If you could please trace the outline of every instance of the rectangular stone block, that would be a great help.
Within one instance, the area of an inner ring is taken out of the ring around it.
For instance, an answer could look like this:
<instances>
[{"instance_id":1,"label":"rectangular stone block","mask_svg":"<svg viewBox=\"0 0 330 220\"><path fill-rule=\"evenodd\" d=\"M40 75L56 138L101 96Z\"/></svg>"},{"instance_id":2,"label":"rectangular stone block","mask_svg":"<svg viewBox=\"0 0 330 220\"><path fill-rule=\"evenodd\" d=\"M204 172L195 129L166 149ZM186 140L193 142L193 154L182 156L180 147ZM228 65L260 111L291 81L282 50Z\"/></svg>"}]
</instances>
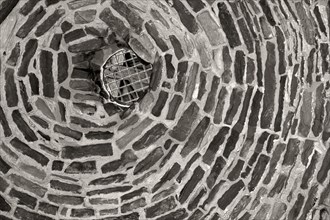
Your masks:
<instances>
[{"instance_id":1,"label":"rectangular stone block","mask_svg":"<svg viewBox=\"0 0 330 220\"><path fill-rule=\"evenodd\" d=\"M22 25L18 31L17 30L16 36L20 38L25 38L32 30L36 25L43 17L46 13L46 12L42 6L39 7L39 8L35 10L32 14L30 14L26 22Z\"/></svg>"},{"instance_id":2,"label":"rectangular stone block","mask_svg":"<svg viewBox=\"0 0 330 220\"><path fill-rule=\"evenodd\" d=\"M30 192L40 197L43 197L47 191L47 189L23 177L16 174L10 174L8 177L8 178L14 185Z\"/></svg>"},{"instance_id":3,"label":"rectangular stone block","mask_svg":"<svg viewBox=\"0 0 330 220\"><path fill-rule=\"evenodd\" d=\"M62 158L67 159L73 159L86 157L97 156L111 156L113 155L113 151L111 143L104 143L102 144L98 144L79 146L67 146L63 147L62 154Z\"/></svg>"}]
</instances>

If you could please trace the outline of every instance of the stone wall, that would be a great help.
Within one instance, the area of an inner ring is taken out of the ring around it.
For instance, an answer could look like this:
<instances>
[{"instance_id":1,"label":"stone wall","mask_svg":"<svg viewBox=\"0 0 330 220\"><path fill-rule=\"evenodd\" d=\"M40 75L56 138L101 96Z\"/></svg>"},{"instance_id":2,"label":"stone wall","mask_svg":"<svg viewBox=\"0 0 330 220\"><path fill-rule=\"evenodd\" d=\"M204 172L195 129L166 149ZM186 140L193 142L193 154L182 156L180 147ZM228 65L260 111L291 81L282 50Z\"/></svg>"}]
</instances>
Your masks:
<instances>
[{"instance_id":1,"label":"stone wall","mask_svg":"<svg viewBox=\"0 0 330 220\"><path fill-rule=\"evenodd\" d=\"M89 219L122 220L146 219L169 220L227 219L252 220L325 220L330 219L330 77L329 68L330 2L325 0L86 0L2 0L0 7L0 219L42 220L55 219ZM154 66L149 91L143 98L127 110L105 101L95 80L102 64L109 54L123 47L130 48L140 57Z\"/></svg>"}]
</instances>

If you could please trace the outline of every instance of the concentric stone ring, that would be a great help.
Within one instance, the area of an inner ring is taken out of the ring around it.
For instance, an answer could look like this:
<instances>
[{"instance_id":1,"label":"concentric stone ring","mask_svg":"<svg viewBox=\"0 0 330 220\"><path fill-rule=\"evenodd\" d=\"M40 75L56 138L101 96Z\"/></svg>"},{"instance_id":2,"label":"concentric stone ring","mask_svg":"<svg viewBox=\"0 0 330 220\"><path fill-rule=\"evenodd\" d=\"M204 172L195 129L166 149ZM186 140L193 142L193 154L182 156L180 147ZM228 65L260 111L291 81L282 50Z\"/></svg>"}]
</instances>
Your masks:
<instances>
[{"instance_id":1,"label":"concentric stone ring","mask_svg":"<svg viewBox=\"0 0 330 220\"><path fill-rule=\"evenodd\" d=\"M2 0L0 7L0 219L40 220L61 219L144 220L148 219L167 220L232 219L253 220L329 219L330 193L330 80L329 65L330 3L324 0L161 0ZM130 97L128 106L113 101L102 77L101 71L109 56L121 50L129 50L152 67L145 94L137 99Z\"/></svg>"}]
</instances>

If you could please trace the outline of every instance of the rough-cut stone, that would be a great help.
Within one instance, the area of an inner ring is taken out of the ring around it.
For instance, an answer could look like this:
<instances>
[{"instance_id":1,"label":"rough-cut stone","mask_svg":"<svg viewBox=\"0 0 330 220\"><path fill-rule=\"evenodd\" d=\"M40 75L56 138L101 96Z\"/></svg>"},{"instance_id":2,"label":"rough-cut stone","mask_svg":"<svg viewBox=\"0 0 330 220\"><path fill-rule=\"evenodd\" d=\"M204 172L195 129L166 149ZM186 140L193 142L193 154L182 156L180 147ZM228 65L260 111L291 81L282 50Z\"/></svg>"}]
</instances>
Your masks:
<instances>
[{"instance_id":1,"label":"rough-cut stone","mask_svg":"<svg viewBox=\"0 0 330 220\"><path fill-rule=\"evenodd\" d=\"M9 166L8 163L6 161L5 162L1 156L0 157L0 171L4 174L8 173L8 172L11 168L10 164Z\"/></svg>"},{"instance_id":2,"label":"rough-cut stone","mask_svg":"<svg viewBox=\"0 0 330 220\"><path fill-rule=\"evenodd\" d=\"M215 184L217 179L219 175L223 169L225 167L226 163L225 159L221 156L218 156L211 170L209 175L206 180L207 186L211 189L214 185Z\"/></svg>"},{"instance_id":3,"label":"rough-cut stone","mask_svg":"<svg viewBox=\"0 0 330 220\"><path fill-rule=\"evenodd\" d=\"M216 76L214 76L212 80L212 82L211 89L209 93L203 110L207 113L210 113L213 109L215 105L215 101L217 92L220 82L220 78Z\"/></svg>"},{"instance_id":4,"label":"rough-cut stone","mask_svg":"<svg viewBox=\"0 0 330 220\"><path fill-rule=\"evenodd\" d=\"M20 46L20 42L17 42L15 45L15 46L12 50L10 55L6 63L12 66L16 66L18 59L20 56L21 51Z\"/></svg>"},{"instance_id":5,"label":"rough-cut stone","mask_svg":"<svg viewBox=\"0 0 330 220\"><path fill-rule=\"evenodd\" d=\"M181 192L180 193L179 200L182 205L185 201L186 201L193 191L197 185L201 180L203 177L205 173L205 172L199 165L194 171L190 179L183 188Z\"/></svg>"},{"instance_id":6,"label":"rough-cut stone","mask_svg":"<svg viewBox=\"0 0 330 220\"><path fill-rule=\"evenodd\" d=\"M85 157L98 156L110 156L113 154L113 150L111 144L112 143L106 143L102 144L98 144L79 146L67 146L63 147L62 153L62 157L66 159L73 159Z\"/></svg>"},{"instance_id":7,"label":"rough-cut stone","mask_svg":"<svg viewBox=\"0 0 330 220\"><path fill-rule=\"evenodd\" d=\"M233 219L236 219L239 215L247 206L251 200L251 196L249 195L244 195L234 208L230 216L232 220Z\"/></svg>"},{"instance_id":8,"label":"rough-cut stone","mask_svg":"<svg viewBox=\"0 0 330 220\"><path fill-rule=\"evenodd\" d=\"M5 91L7 103L8 107L14 107L18 105L18 98L16 85L14 77L14 70L10 68L7 68L5 72Z\"/></svg>"},{"instance_id":9,"label":"rough-cut stone","mask_svg":"<svg viewBox=\"0 0 330 220\"><path fill-rule=\"evenodd\" d=\"M132 150L127 150L123 152L119 160L112 161L103 165L101 168L102 172L105 173L106 173L118 170L121 167L133 162L137 161L138 158L137 157L133 152Z\"/></svg>"},{"instance_id":10,"label":"rough-cut stone","mask_svg":"<svg viewBox=\"0 0 330 220\"><path fill-rule=\"evenodd\" d=\"M329 160L330 162L330 148L328 148L326 153L325 154L322 164L318 172L317 177L317 181L322 184L327 178L329 170L330 170L330 165Z\"/></svg>"},{"instance_id":11,"label":"rough-cut stone","mask_svg":"<svg viewBox=\"0 0 330 220\"><path fill-rule=\"evenodd\" d=\"M40 220L53 220L53 218L48 217L44 215L39 214L34 212L31 212L19 207L17 207L14 213L14 216L18 219L23 220L27 219Z\"/></svg>"},{"instance_id":12,"label":"rough-cut stone","mask_svg":"<svg viewBox=\"0 0 330 220\"><path fill-rule=\"evenodd\" d=\"M29 80L31 91L31 95L39 95L39 81L35 74L31 73L29 73Z\"/></svg>"},{"instance_id":13,"label":"rough-cut stone","mask_svg":"<svg viewBox=\"0 0 330 220\"><path fill-rule=\"evenodd\" d=\"M19 13L20 13L25 16L27 16L32 10L40 0L29 0L20 8Z\"/></svg>"},{"instance_id":14,"label":"rough-cut stone","mask_svg":"<svg viewBox=\"0 0 330 220\"><path fill-rule=\"evenodd\" d=\"M167 78L171 79L171 77L172 79L175 73L175 69L172 63L172 55L170 54L166 54L165 57L166 68L166 72Z\"/></svg>"},{"instance_id":15,"label":"rough-cut stone","mask_svg":"<svg viewBox=\"0 0 330 220\"><path fill-rule=\"evenodd\" d=\"M39 8L35 10L32 14L30 14L26 22L22 25L18 31L17 30L16 36L20 38L25 38L31 31L42 18L46 13L46 12L42 6L39 7Z\"/></svg>"},{"instance_id":16,"label":"rough-cut stone","mask_svg":"<svg viewBox=\"0 0 330 220\"><path fill-rule=\"evenodd\" d=\"M68 68L69 66L67 54L64 52L62 52L58 54L57 65L58 63L58 70L57 79L58 83L62 83L63 82L67 79L68 75Z\"/></svg>"},{"instance_id":17,"label":"rough-cut stone","mask_svg":"<svg viewBox=\"0 0 330 220\"><path fill-rule=\"evenodd\" d=\"M284 156L283 163L282 164L286 166L291 166L295 164L297 156L299 153L299 149L300 141L298 139L294 139L290 138L286 148L286 151Z\"/></svg>"},{"instance_id":18,"label":"rough-cut stone","mask_svg":"<svg viewBox=\"0 0 330 220\"><path fill-rule=\"evenodd\" d=\"M296 11L297 9L297 14L299 18L300 23L304 37L304 38L308 44L313 45L315 45L315 35L316 35L315 31L314 20L310 14L310 13L307 14L302 3L303 2L296 2L295 5Z\"/></svg>"},{"instance_id":19,"label":"rough-cut stone","mask_svg":"<svg viewBox=\"0 0 330 220\"><path fill-rule=\"evenodd\" d=\"M211 165L218 151L220 146L224 143L227 133L228 135L229 129L228 127L222 127L214 137L208 147L204 155L203 156L203 162L209 165Z\"/></svg>"},{"instance_id":20,"label":"rough-cut stone","mask_svg":"<svg viewBox=\"0 0 330 220\"><path fill-rule=\"evenodd\" d=\"M188 63L187 61L183 61L178 64L177 73L177 82L176 82L174 90L177 92L183 92L185 87L186 75L188 68Z\"/></svg>"},{"instance_id":21,"label":"rough-cut stone","mask_svg":"<svg viewBox=\"0 0 330 220\"><path fill-rule=\"evenodd\" d=\"M37 203L37 199L23 192L18 191L14 188L13 187L9 193L9 197L10 195L13 199L14 198L18 199L18 203L19 205L23 205L29 208L34 209L36 207Z\"/></svg>"},{"instance_id":22,"label":"rough-cut stone","mask_svg":"<svg viewBox=\"0 0 330 220\"><path fill-rule=\"evenodd\" d=\"M96 16L97 11L92 9L88 9L90 10L77 11L75 12L74 17L75 24L86 24L94 21L94 20Z\"/></svg>"},{"instance_id":23,"label":"rough-cut stone","mask_svg":"<svg viewBox=\"0 0 330 220\"><path fill-rule=\"evenodd\" d=\"M53 190L54 189L62 191L65 191L73 193L81 193L81 189L82 187L78 185L74 184L71 184L63 182L56 180L51 180L50 182L50 186Z\"/></svg>"},{"instance_id":24,"label":"rough-cut stone","mask_svg":"<svg viewBox=\"0 0 330 220\"><path fill-rule=\"evenodd\" d=\"M82 133L78 131L71 129L67 127L64 127L59 125L55 125L54 127L54 131L57 133L61 134L65 136L70 137L76 140L80 140L82 137Z\"/></svg>"},{"instance_id":25,"label":"rough-cut stone","mask_svg":"<svg viewBox=\"0 0 330 220\"><path fill-rule=\"evenodd\" d=\"M108 140L112 138L114 134L112 132L106 131L93 131L86 133L85 136L87 139L96 140Z\"/></svg>"},{"instance_id":26,"label":"rough-cut stone","mask_svg":"<svg viewBox=\"0 0 330 220\"><path fill-rule=\"evenodd\" d=\"M54 13L49 16L42 24L37 27L35 34L38 38L39 37L43 35L50 30L61 17L65 14L65 10L63 9L58 9L54 11Z\"/></svg>"},{"instance_id":27,"label":"rough-cut stone","mask_svg":"<svg viewBox=\"0 0 330 220\"><path fill-rule=\"evenodd\" d=\"M176 116L178 110L183 100L182 96L175 94L172 100L170 101L169 106L168 112L166 118L168 120L174 120Z\"/></svg>"},{"instance_id":28,"label":"rough-cut stone","mask_svg":"<svg viewBox=\"0 0 330 220\"><path fill-rule=\"evenodd\" d=\"M245 60L245 53L243 51L239 50L237 52L236 50L235 58L234 69L235 79L238 84L243 84L245 72L246 61Z\"/></svg>"},{"instance_id":29,"label":"rough-cut stone","mask_svg":"<svg viewBox=\"0 0 330 220\"><path fill-rule=\"evenodd\" d=\"M69 32L64 35L64 39L66 43L69 43L73 41L77 40L86 36L86 34L84 30L82 29L76 29L74 30L73 30Z\"/></svg>"},{"instance_id":30,"label":"rough-cut stone","mask_svg":"<svg viewBox=\"0 0 330 220\"><path fill-rule=\"evenodd\" d=\"M224 122L229 125L231 125L235 116L237 113L242 101L241 102L243 95L243 90L239 87L235 87L232 92L231 95L230 100L230 104L228 108Z\"/></svg>"},{"instance_id":31,"label":"rough-cut stone","mask_svg":"<svg viewBox=\"0 0 330 220\"><path fill-rule=\"evenodd\" d=\"M73 53L79 53L86 52L95 51L100 49L106 45L105 41L101 38L93 38L95 39L90 39L83 42L77 44L71 45L68 48L68 50Z\"/></svg>"},{"instance_id":32,"label":"rough-cut stone","mask_svg":"<svg viewBox=\"0 0 330 220\"><path fill-rule=\"evenodd\" d=\"M71 217L75 217L82 218L91 217L95 215L94 210L95 209L86 208L82 208L80 209L72 209L71 212Z\"/></svg>"},{"instance_id":33,"label":"rough-cut stone","mask_svg":"<svg viewBox=\"0 0 330 220\"><path fill-rule=\"evenodd\" d=\"M303 189L308 189L309 187L309 182L311 182L312 177L315 171L317 163L319 160L320 155L319 154L318 152L315 152L312 157L311 161L309 165L305 171L302 179L300 187Z\"/></svg>"},{"instance_id":34,"label":"rough-cut stone","mask_svg":"<svg viewBox=\"0 0 330 220\"><path fill-rule=\"evenodd\" d=\"M179 16L182 23L187 29L190 33L195 34L198 32L199 28L195 18L184 5L180 0L173 0L173 6L176 11L177 11Z\"/></svg>"},{"instance_id":35,"label":"rough-cut stone","mask_svg":"<svg viewBox=\"0 0 330 220\"><path fill-rule=\"evenodd\" d=\"M120 193L123 193L128 191L132 189L132 186L128 185L121 185L123 186L111 187L113 188L108 188L97 190L95 190L87 192L87 196L92 196L102 194Z\"/></svg>"},{"instance_id":36,"label":"rough-cut stone","mask_svg":"<svg viewBox=\"0 0 330 220\"><path fill-rule=\"evenodd\" d=\"M223 35L221 31L220 33L220 28L211 15L208 11L205 11L197 15L197 18L205 32L212 46L217 46L225 42L224 36Z\"/></svg>"},{"instance_id":37,"label":"rough-cut stone","mask_svg":"<svg viewBox=\"0 0 330 220\"><path fill-rule=\"evenodd\" d=\"M111 8L106 8L100 13L99 18L109 26L111 30L123 39L124 39L128 36L129 30L125 25L123 21L117 17L113 15L113 14L110 9Z\"/></svg>"},{"instance_id":38,"label":"rough-cut stone","mask_svg":"<svg viewBox=\"0 0 330 220\"><path fill-rule=\"evenodd\" d=\"M145 198L140 198L138 199L133 201L129 203L126 203L121 206L121 212L124 213L130 212L136 209L143 207L147 205L146 200Z\"/></svg>"},{"instance_id":39,"label":"rough-cut stone","mask_svg":"<svg viewBox=\"0 0 330 220\"><path fill-rule=\"evenodd\" d=\"M145 23L145 27L150 36L153 38L159 48L164 52L168 50L169 49L166 42L163 39L163 38L158 31L156 26L153 21L149 20L151 21L149 21Z\"/></svg>"},{"instance_id":40,"label":"rough-cut stone","mask_svg":"<svg viewBox=\"0 0 330 220\"><path fill-rule=\"evenodd\" d=\"M16 186L24 189L40 197L43 197L47 191L47 189L21 176L14 174L10 174L8 177L9 180Z\"/></svg>"},{"instance_id":41,"label":"rough-cut stone","mask_svg":"<svg viewBox=\"0 0 330 220\"><path fill-rule=\"evenodd\" d=\"M180 153L183 156L181 157L185 157L187 156L193 151L199 147L208 130L208 129L210 122L210 118L208 117L204 117L200 122L192 133L188 140L182 149Z\"/></svg>"},{"instance_id":42,"label":"rough-cut stone","mask_svg":"<svg viewBox=\"0 0 330 220\"><path fill-rule=\"evenodd\" d=\"M259 21L263 35L265 39L270 39L274 36L272 30L272 29L268 22L267 21L265 16L261 16L259 19Z\"/></svg>"},{"instance_id":43,"label":"rough-cut stone","mask_svg":"<svg viewBox=\"0 0 330 220\"><path fill-rule=\"evenodd\" d=\"M254 50L254 45L252 37L248 28L246 24L246 23L243 18L237 20L237 23L240 29L240 31L242 35L245 45L249 53L252 53Z\"/></svg>"},{"instance_id":44,"label":"rough-cut stone","mask_svg":"<svg viewBox=\"0 0 330 220\"><path fill-rule=\"evenodd\" d=\"M84 162L73 162L66 168L64 172L70 174L88 174L95 173L97 172L96 165L96 161L88 161Z\"/></svg>"},{"instance_id":45,"label":"rough-cut stone","mask_svg":"<svg viewBox=\"0 0 330 220\"><path fill-rule=\"evenodd\" d=\"M69 8L69 9L74 10L84 7L96 4L97 2L97 0L73 0L67 3L67 4Z\"/></svg>"},{"instance_id":46,"label":"rough-cut stone","mask_svg":"<svg viewBox=\"0 0 330 220\"><path fill-rule=\"evenodd\" d=\"M188 213L187 213L186 209L182 208L181 209L177 209L177 210L168 214L164 215L163 216L156 219L157 220L180 220L184 219L188 217Z\"/></svg>"},{"instance_id":47,"label":"rough-cut stone","mask_svg":"<svg viewBox=\"0 0 330 220\"><path fill-rule=\"evenodd\" d=\"M163 186L166 182L171 180L172 179L177 175L180 170L181 167L180 166L178 163L174 163L174 164L164 175L157 184L153 187L152 191L153 193L155 192Z\"/></svg>"},{"instance_id":48,"label":"rough-cut stone","mask_svg":"<svg viewBox=\"0 0 330 220\"><path fill-rule=\"evenodd\" d=\"M161 90L159 94L158 100L157 101L151 112L154 116L158 117L160 116L163 109L165 105L169 95L168 92L166 92L162 90Z\"/></svg>"},{"instance_id":49,"label":"rough-cut stone","mask_svg":"<svg viewBox=\"0 0 330 220\"><path fill-rule=\"evenodd\" d=\"M160 123L159 123L146 132L144 136L142 136L139 140L134 143L133 144L132 146L134 150L141 150L148 147L154 143L166 133L168 129L164 124Z\"/></svg>"},{"instance_id":50,"label":"rough-cut stone","mask_svg":"<svg viewBox=\"0 0 330 220\"><path fill-rule=\"evenodd\" d=\"M23 77L24 77L27 75L28 71L28 67L32 58L34 55L37 49L38 45L38 40L34 39L30 39L26 44L23 56L20 67L19 67L17 75Z\"/></svg>"},{"instance_id":51,"label":"rough-cut stone","mask_svg":"<svg viewBox=\"0 0 330 220\"><path fill-rule=\"evenodd\" d=\"M245 186L244 182L241 180L231 186L222 196L218 201L217 203L220 209L225 210L228 205L236 198L238 194Z\"/></svg>"},{"instance_id":52,"label":"rough-cut stone","mask_svg":"<svg viewBox=\"0 0 330 220\"><path fill-rule=\"evenodd\" d=\"M241 45L241 41L239 37L239 35L237 31L236 26L232 17L225 3L223 2L218 4L219 12L219 17L222 28L226 35L229 45L233 48L238 46Z\"/></svg>"},{"instance_id":53,"label":"rough-cut stone","mask_svg":"<svg viewBox=\"0 0 330 220\"><path fill-rule=\"evenodd\" d=\"M218 97L218 99L216 107L214 114L213 122L216 124L220 124L223 118L224 117L222 117L225 104L227 95L228 95L228 91L227 91L226 87L222 87L220 90Z\"/></svg>"},{"instance_id":54,"label":"rough-cut stone","mask_svg":"<svg viewBox=\"0 0 330 220\"><path fill-rule=\"evenodd\" d=\"M45 96L51 98L53 98L55 95L54 81L52 69L53 63L53 55L50 51L42 50L40 56L40 68L42 76L43 90L44 97Z\"/></svg>"},{"instance_id":55,"label":"rough-cut stone","mask_svg":"<svg viewBox=\"0 0 330 220\"><path fill-rule=\"evenodd\" d=\"M21 114L18 110L14 110L12 113L12 117L18 128L22 133L27 141L32 142L37 141L38 139L36 135L33 130L32 130L28 124L23 118Z\"/></svg>"},{"instance_id":56,"label":"rough-cut stone","mask_svg":"<svg viewBox=\"0 0 330 220\"><path fill-rule=\"evenodd\" d=\"M89 183L89 185L109 185L113 183L118 183L124 181L126 177L126 174L114 174L116 175L107 176L109 177L104 177L97 179L94 180Z\"/></svg>"},{"instance_id":57,"label":"rough-cut stone","mask_svg":"<svg viewBox=\"0 0 330 220\"><path fill-rule=\"evenodd\" d=\"M134 175L142 173L149 169L163 157L164 153L161 147L158 147L152 151L141 161L137 164L134 170Z\"/></svg>"},{"instance_id":58,"label":"rough-cut stone","mask_svg":"<svg viewBox=\"0 0 330 220\"><path fill-rule=\"evenodd\" d=\"M184 57L184 51L183 53L182 47L180 42L176 37L175 35L170 35L169 38L171 42L172 46L174 49L175 54L178 60L179 60Z\"/></svg>"},{"instance_id":59,"label":"rough-cut stone","mask_svg":"<svg viewBox=\"0 0 330 220\"><path fill-rule=\"evenodd\" d=\"M47 198L52 202L61 205L65 204L70 205L79 205L83 203L84 202L84 198L79 196L60 195L58 195L48 194Z\"/></svg>"},{"instance_id":60,"label":"rough-cut stone","mask_svg":"<svg viewBox=\"0 0 330 220\"><path fill-rule=\"evenodd\" d=\"M298 129L301 135L305 137L307 137L309 133L311 128L312 116L311 114L312 110L312 101L313 97L312 96L312 92L304 91L303 96L302 105L300 111L300 121Z\"/></svg>"},{"instance_id":61,"label":"rough-cut stone","mask_svg":"<svg viewBox=\"0 0 330 220\"><path fill-rule=\"evenodd\" d=\"M147 219L148 218L153 218L157 216L161 215L174 209L177 205L175 200L173 196L171 196L155 204L151 207L145 209Z\"/></svg>"},{"instance_id":62,"label":"rough-cut stone","mask_svg":"<svg viewBox=\"0 0 330 220\"><path fill-rule=\"evenodd\" d=\"M140 196L144 193L147 193L148 191L149 190L145 187L142 187L142 188L135 190L129 193L125 194L122 197L121 195L121 200L122 202L127 201L133 199L131 198L142 197Z\"/></svg>"},{"instance_id":63,"label":"rough-cut stone","mask_svg":"<svg viewBox=\"0 0 330 220\"><path fill-rule=\"evenodd\" d=\"M50 203L43 202L39 202L39 206L38 210L47 214L53 215L57 215L56 214L59 209L59 207L54 205L48 204Z\"/></svg>"},{"instance_id":64,"label":"rough-cut stone","mask_svg":"<svg viewBox=\"0 0 330 220\"><path fill-rule=\"evenodd\" d=\"M184 111L176 126L174 127L172 131L170 131L170 136L179 141L184 141L188 136L191 130L191 128L198 115L199 109L198 105L194 102L192 102L188 108Z\"/></svg>"},{"instance_id":65,"label":"rough-cut stone","mask_svg":"<svg viewBox=\"0 0 330 220\"><path fill-rule=\"evenodd\" d=\"M201 10L206 6L204 2L200 0L187 0L187 3L190 5L194 12L196 12L196 13L200 11Z\"/></svg>"},{"instance_id":66,"label":"rough-cut stone","mask_svg":"<svg viewBox=\"0 0 330 220\"><path fill-rule=\"evenodd\" d=\"M257 163L255 166L254 171L253 169L251 180L249 184L248 183L248 188L250 192L253 191L261 179L262 176L264 172L263 172L268 164L268 163L270 159L267 155L261 154L258 159Z\"/></svg>"}]
</instances>

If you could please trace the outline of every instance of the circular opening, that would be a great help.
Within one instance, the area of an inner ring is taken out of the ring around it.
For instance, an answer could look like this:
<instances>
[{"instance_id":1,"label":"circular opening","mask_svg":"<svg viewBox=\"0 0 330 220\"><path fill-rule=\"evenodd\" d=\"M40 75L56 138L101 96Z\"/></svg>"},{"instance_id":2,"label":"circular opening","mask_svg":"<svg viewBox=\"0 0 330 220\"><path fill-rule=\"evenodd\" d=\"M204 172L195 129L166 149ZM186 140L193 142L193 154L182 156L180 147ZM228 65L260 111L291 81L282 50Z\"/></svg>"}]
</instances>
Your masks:
<instances>
[{"instance_id":1,"label":"circular opening","mask_svg":"<svg viewBox=\"0 0 330 220\"><path fill-rule=\"evenodd\" d=\"M110 101L122 107L128 107L139 100L145 95L149 88L150 80L152 69L152 65L149 63L147 63L137 56L132 50L128 49L119 49L114 53L110 55L101 68L101 78L102 86L108 97L110 97Z\"/></svg>"}]
</instances>

